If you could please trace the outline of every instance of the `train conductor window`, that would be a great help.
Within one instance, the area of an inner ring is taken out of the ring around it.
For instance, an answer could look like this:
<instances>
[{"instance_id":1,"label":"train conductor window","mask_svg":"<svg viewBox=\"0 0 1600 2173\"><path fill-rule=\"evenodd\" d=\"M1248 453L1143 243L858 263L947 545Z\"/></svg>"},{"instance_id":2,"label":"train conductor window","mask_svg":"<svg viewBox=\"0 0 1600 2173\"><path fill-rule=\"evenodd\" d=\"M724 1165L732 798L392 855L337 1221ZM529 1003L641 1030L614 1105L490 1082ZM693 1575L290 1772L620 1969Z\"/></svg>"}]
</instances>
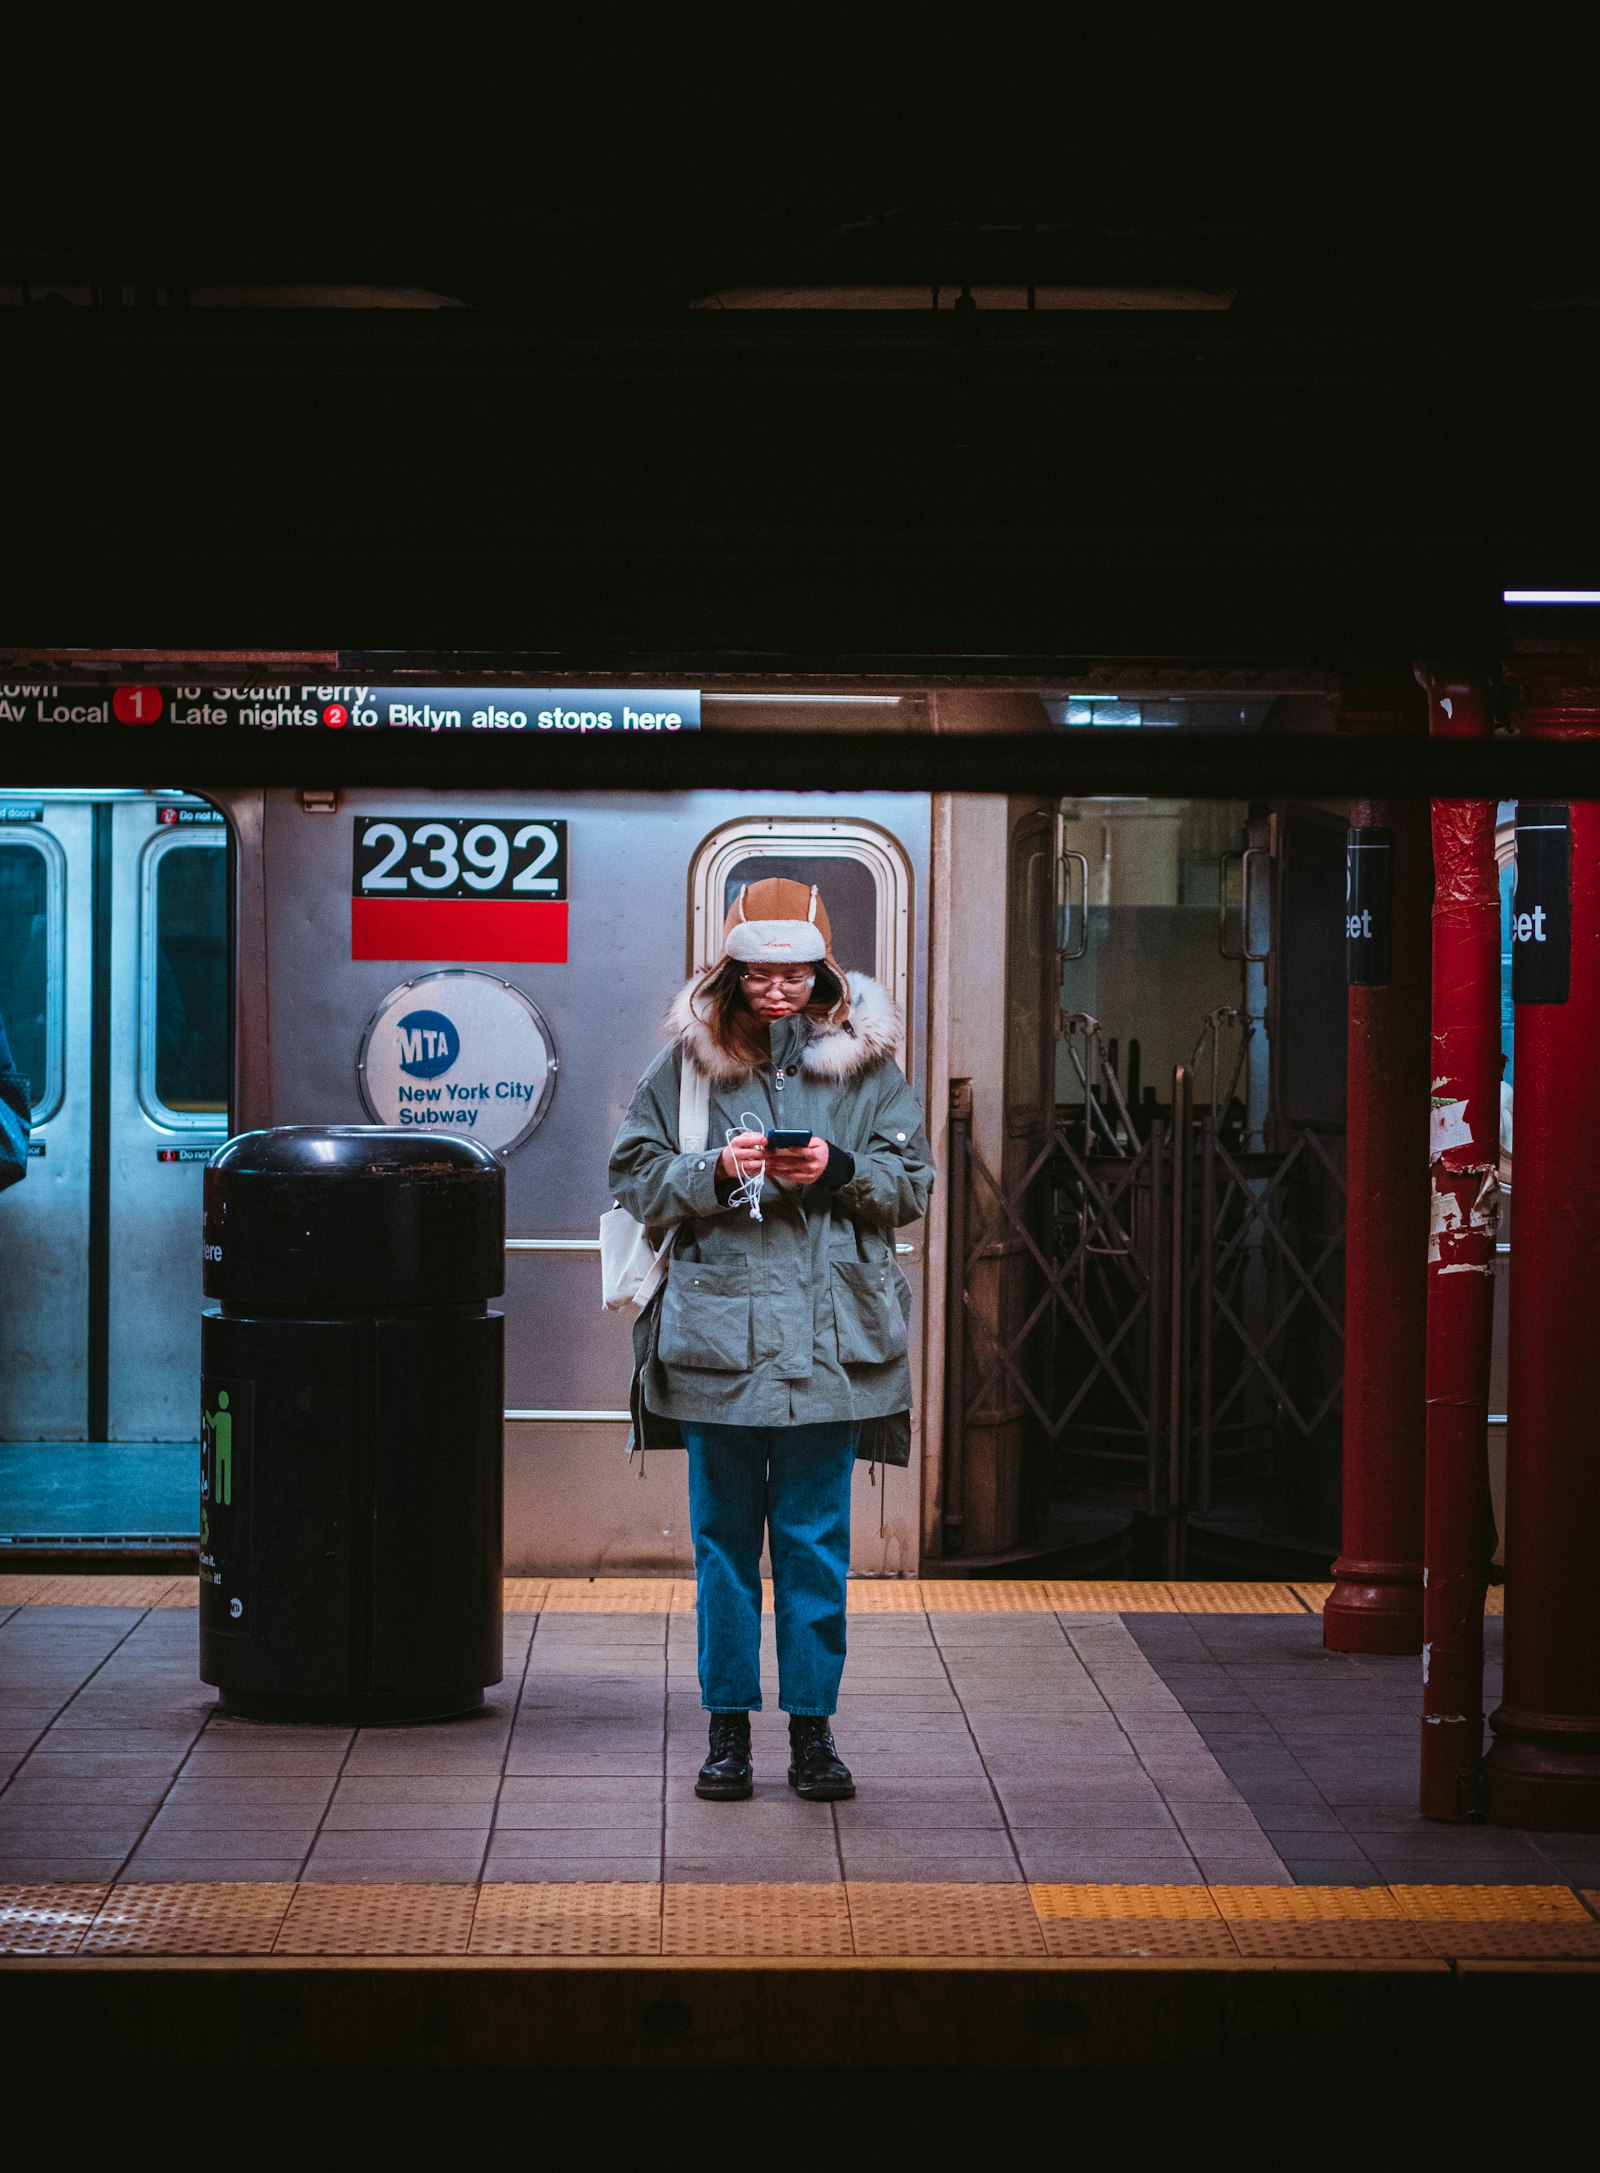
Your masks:
<instances>
[{"instance_id":1,"label":"train conductor window","mask_svg":"<svg viewBox=\"0 0 1600 2173\"><path fill-rule=\"evenodd\" d=\"M773 818L728 825L705 839L695 857L690 878L690 971L698 971L717 957L725 915L744 884L777 877L817 884L828 909L835 955L844 969L863 971L879 981L905 1013L908 1001L911 882L909 863L896 839L869 822Z\"/></svg>"},{"instance_id":2,"label":"train conductor window","mask_svg":"<svg viewBox=\"0 0 1600 2173\"><path fill-rule=\"evenodd\" d=\"M61 1043L64 930L64 865L59 847L48 834L20 835L12 828L0 830L0 1018L4 1021L16 1067L28 1081L33 1122L44 1122L59 1105L63 1088Z\"/></svg>"},{"instance_id":3,"label":"train conductor window","mask_svg":"<svg viewBox=\"0 0 1600 2173\"><path fill-rule=\"evenodd\" d=\"M155 839L145 873L141 1041L141 1097L154 1121L172 1128L214 1127L227 1113L229 1076L227 970L226 854L220 827L215 833Z\"/></svg>"}]
</instances>

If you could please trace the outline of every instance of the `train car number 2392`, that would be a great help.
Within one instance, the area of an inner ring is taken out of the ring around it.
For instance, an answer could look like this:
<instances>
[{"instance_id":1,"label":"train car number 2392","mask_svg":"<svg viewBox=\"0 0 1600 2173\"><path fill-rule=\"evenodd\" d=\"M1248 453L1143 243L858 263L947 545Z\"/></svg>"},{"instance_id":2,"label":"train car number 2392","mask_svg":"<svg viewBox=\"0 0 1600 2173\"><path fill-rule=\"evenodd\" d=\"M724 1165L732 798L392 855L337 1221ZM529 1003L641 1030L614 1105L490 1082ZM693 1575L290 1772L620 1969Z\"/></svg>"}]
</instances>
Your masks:
<instances>
[{"instance_id":1,"label":"train car number 2392","mask_svg":"<svg viewBox=\"0 0 1600 2173\"><path fill-rule=\"evenodd\" d=\"M429 816L357 818L354 825L353 895L358 898L391 897L567 900L567 824L565 819L493 819Z\"/></svg>"}]
</instances>

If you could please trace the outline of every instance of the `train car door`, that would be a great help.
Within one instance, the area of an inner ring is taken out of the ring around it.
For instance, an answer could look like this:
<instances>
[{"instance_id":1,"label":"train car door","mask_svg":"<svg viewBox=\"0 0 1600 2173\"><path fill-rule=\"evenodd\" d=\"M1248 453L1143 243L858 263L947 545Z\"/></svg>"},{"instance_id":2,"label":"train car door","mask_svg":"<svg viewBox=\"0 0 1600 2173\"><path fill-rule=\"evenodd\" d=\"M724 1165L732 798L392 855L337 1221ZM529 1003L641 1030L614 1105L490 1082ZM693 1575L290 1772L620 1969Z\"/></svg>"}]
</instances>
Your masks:
<instances>
[{"instance_id":1,"label":"train car door","mask_svg":"<svg viewBox=\"0 0 1600 2173\"><path fill-rule=\"evenodd\" d=\"M0 829L0 998L20 1067L30 1076L34 1126L29 1176L0 1202L0 1326L9 1356L0 1376L0 1528L11 1541L180 1539L195 1529L193 1450L201 1289L198 1244L202 1166L229 1128L227 826L217 811L186 795L107 792L8 799Z\"/></svg>"},{"instance_id":2,"label":"train car door","mask_svg":"<svg viewBox=\"0 0 1600 2173\"><path fill-rule=\"evenodd\" d=\"M94 810L87 804L51 804L41 797L15 795L0 806L0 1007L16 1065L29 1082L31 1125L30 1158L26 1179L0 1196L0 1330L7 1356L0 1366L0 1443L82 1439L88 1427L83 1353L88 1320L91 1007L85 999L92 973L92 918L85 905L92 882Z\"/></svg>"}]
</instances>

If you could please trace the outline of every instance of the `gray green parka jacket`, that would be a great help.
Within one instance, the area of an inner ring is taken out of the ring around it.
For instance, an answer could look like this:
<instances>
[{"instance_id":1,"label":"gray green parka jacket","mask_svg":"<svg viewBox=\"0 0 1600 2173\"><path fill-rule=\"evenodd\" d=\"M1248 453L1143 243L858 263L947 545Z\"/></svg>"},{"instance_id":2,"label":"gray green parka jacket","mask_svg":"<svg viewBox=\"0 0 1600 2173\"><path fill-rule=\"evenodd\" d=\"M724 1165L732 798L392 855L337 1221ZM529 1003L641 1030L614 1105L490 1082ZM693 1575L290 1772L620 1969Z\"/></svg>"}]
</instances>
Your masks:
<instances>
[{"instance_id":1,"label":"gray green parka jacket","mask_svg":"<svg viewBox=\"0 0 1600 2173\"><path fill-rule=\"evenodd\" d=\"M895 1260L894 1232L925 1214L935 1174L919 1107L894 1057L900 1021L885 991L866 975L850 973L850 1016L844 1027L820 1028L798 1015L771 1026L771 1060L752 1074L722 1054L682 990L668 1013L672 1042L641 1080L613 1148L608 1181L614 1198L658 1239L671 1227L678 1232L664 1289L636 1321L631 1447L681 1446L680 1420L760 1426L862 1421L860 1456L903 1465L910 1443L909 1287ZM716 1162L729 1133L780 1127L811 1130L839 1150L823 1180L798 1189L765 1183L759 1222L717 1186ZM679 1081L686 1051L709 1081L709 1135L705 1149L684 1154L678 1146Z\"/></svg>"}]
</instances>

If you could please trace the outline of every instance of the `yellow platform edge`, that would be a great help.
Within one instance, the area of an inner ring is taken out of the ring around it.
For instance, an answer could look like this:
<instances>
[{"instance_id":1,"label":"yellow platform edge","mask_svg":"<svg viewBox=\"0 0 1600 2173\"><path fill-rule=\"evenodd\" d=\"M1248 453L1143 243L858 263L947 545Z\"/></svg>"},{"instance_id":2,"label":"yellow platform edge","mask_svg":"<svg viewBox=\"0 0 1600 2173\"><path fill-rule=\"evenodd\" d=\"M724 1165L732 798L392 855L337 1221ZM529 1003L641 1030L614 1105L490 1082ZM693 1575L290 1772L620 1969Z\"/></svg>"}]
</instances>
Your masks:
<instances>
[{"instance_id":1,"label":"yellow platform edge","mask_svg":"<svg viewBox=\"0 0 1600 2173\"><path fill-rule=\"evenodd\" d=\"M218 1881L0 1885L0 1957L322 1958L554 1957L926 1962L1041 1959L1419 1961L1600 1959L1597 1901L1560 1886L1195 1886L847 1881L809 1884L605 1882L442 1884Z\"/></svg>"},{"instance_id":2,"label":"yellow platform edge","mask_svg":"<svg viewBox=\"0 0 1600 2173\"><path fill-rule=\"evenodd\" d=\"M1262 1614L1318 1614L1332 1586L1278 1581L1032 1580L898 1579L861 1578L850 1581L847 1603L852 1614L1087 1613ZM667 1577L509 1577L504 1581L507 1612L689 1614L695 1605L693 1579ZM180 1608L197 1605L198 1583L192 1575L0 1574L0 1607L37 1606ZM1503 1612L1503 1589L1490 1588L1485 1613Z\"/></svg>"}]
</instances>

